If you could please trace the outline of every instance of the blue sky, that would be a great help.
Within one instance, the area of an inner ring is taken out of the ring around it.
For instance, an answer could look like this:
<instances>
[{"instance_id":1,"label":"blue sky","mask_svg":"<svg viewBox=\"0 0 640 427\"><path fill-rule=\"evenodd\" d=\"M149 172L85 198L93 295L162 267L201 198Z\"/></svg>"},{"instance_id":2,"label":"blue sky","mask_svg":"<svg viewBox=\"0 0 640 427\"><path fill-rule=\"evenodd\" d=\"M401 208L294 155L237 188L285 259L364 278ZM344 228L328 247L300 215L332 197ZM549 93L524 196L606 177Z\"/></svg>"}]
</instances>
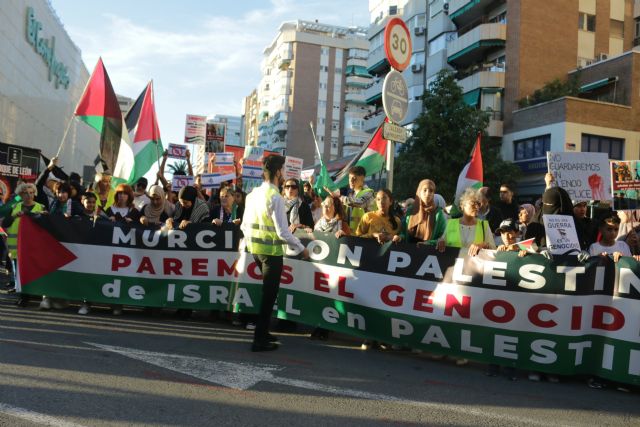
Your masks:
<instances>
[{"instance_id":1,"label":"blue sky","mask_svg":"<svg viewBox=\"0 0 640 427\"><path fill-rule=\"evenodd\" d=\"M116 92L135 99L150 79L154 80L157 114L164 144L183 141L185 114L209 115L220 114L241 115L242 98L259 84L262 51L273 39L281 22L299 19L338 25L368 25L368 0L327 0L215 1L193 0L172 1L160 0L101 0L49 0L71 37L81 50L85 64L91 73L98 58L102 57Z\"/></svg>"}]
</instances>

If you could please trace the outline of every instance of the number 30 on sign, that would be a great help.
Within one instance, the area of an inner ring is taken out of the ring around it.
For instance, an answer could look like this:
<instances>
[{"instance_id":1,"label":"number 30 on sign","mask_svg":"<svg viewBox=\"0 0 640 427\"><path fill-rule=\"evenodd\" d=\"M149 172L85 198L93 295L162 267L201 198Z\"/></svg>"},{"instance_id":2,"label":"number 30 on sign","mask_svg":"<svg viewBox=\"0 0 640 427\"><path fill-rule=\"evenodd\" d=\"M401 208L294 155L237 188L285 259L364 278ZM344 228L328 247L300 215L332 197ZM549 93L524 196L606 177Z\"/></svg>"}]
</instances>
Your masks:
<instances>
[{"instance_id":1,"label":"number 30 on sign","mask_svg":"<svg viewBox=\"0 0 640 427\"><path fill-rule=\"evenodd\" d=\"M408 28L402 19L396 17L390 20L385 27L384 38L384 46L386 56L391 66L398 71L402 71L407 68L410 62L412 50L411 36Z\"/></svg>"}]
</instances>

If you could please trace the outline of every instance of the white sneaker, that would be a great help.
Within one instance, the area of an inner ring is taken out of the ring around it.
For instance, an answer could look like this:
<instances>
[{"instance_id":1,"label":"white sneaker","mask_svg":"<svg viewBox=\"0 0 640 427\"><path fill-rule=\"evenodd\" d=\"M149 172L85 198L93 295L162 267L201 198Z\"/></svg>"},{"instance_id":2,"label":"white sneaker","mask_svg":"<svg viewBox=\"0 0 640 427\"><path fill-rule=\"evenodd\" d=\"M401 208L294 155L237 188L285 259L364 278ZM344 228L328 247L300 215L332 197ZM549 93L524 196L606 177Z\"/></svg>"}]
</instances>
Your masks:
<instances>
[{"instance_id":1,"label":"white sneaker","mask_svg":"<svg viewBox=\"0 0 640 427\"><path fill-rule=\"evenodd\" d=\"M78 312L78 314L82 315L86 315L88 314L90 310L89 306L85 303L83 303L79 309Z\"/></svg>"},{"instance_id":2,"label":"white sneaker","mask_svg":"<svg viewBox=\"0 0 640 427\"><path fill-rule=\"evenodd\" d=\"M245 326L246 330L255 330L256 326L255 323L247 323L246 328Z\"/></svg>"},{"instance_id":3,"label":"white sneaker","mask_svg":"<svg viewBox=\"0 0 640 427\"><path fill-rule=\"evenodd\" d=\"M51 307L51 302L49 298L45 296L43 296L43 298L41 302L40 303L39 308L43 310L49 310Z\"/></svg>"}]
</instances>

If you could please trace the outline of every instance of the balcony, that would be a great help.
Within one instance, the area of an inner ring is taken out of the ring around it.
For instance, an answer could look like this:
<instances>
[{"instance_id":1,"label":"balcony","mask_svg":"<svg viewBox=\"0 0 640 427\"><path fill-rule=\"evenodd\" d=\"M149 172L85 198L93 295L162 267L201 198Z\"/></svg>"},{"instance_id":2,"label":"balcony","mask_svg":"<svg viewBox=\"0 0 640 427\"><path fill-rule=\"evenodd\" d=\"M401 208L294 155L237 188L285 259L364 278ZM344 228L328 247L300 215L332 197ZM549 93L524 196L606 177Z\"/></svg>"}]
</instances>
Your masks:
<instances>
[{"instance_id":1,"label":"balcony","mask_svg":"<svg viewBox=\"0 0 640 427\"><path fill-rule=\"evenodd\" d=\"M281 152L286 149L286 141L283 139L279 139L281 140L274 140L270 145L272 151L279 151Z\"/></svg>"},{"instance_id":2,"label":"balcony","mask_svg":"<svg viewBox=\"0 0 640 427\"><path fill-rule=\"evenodd\" d=\"M273 132L280 134L283 134L287 132L288 128L288 122L285 120L278 120L280 121L276 121L273 127Z\"/></svg>"},{"instance_id":3,"label":"balcony","mask_svg":"<svg viewBox=\"0 0 640 427\"><path fill-rule=\"evenodd\" d=\"M363 77L356 75L346 76L346 85L352 87L366 88L368 86L372 83L372 79L367 77Z\"/></svg>"},{"instance_id":4,"label":"balcony","mask_svg":"<svg viewBox=\"0 0 640 427\"><path fill-rule=\"evenodd\" d=\"M348 102L358 104L367 105L363 91L359 91L355 92L347 92L345 95L345 102Z\"/></svg>"},{"instance_id":5,"label":"balcony","mask_svg":"<svg viewBox=\"0 0 640 427\"><path fill-rule=\"evenodd\" d=\"M356 66L366 68L367 66L367 58L361 59L363 58L349 58L347 61L347 67L352 66Z\"/></svg>"},{"instance_id":6,"label":"balcony","mask_svg":"<svg viewBox=\"0 0 640 427\"><path fill-rule=\"evenodd\" d=\"M381 104L382 89L383 81L384 79L380 78L377 82L373 82L370 87L366 88L364 92L364 96L366 103L370 105L374 105Z\"/></svg>"},{"instance_id":7,"label":"balcony","mask_svg":"<svg viewBox=\"0 0 640 427\"><path fill-rule=\"evenodd\" d=\"M369 52L369 56L367 62L367 70L369 74L374 74L379 75L384 73L389 70L390 66L386 57L383 46L381 46Z\"/></svg>"},{"instance_id":8,"label":"balcony","mask_svg":"<svg viewBox=\"0 0 640 427\"><path fill-rule=\"evenodd\" d=\"M282 55L278 60L277 64L279 69L282 70L286 70L289 66L293 58L293 56L292 52L286 52L282 54Z\"/></svg>"},{"instance_id":9,"label":"balcony","mask_svg":"<svg viewBox=\"0 0 640 427\"><path fill-rule=\"evenodd\" d=\"M503 122L504 121L491 118L490 119L489 124L486 130L486 134L491 137L502 137L503 135Z\"/></svg>"},{"instance_id":10,"label":"balcony","mask_svg":"<svg viewBox=\"0 0 640 427\"><path fill-rule=\"evenodd\" d=\"M447 46L448 62L458 67L462 67L468 65L481 61L486 55L488 51L498 48L504 48L506 41L506 24L492 23L480 25L459 37L458 39L448 42Z\"/></svg>"},{"instance_id":11,"label":"balcony","mask_svg":"<svg viewBox=\"0 0 640 427\"><path fill-rule=\"evenodd\" d=\"M482 18L485 14L485 12L492 3L496 3L495 0L451 0L449 3L449 17L460 29Z\"/></svg>"},{"instance_id":12,"label":"balcony","mask_svg":"<svg viewBox=\"0 0 640 427\"><path fill-rule=\"evenodd\" d=\"M463 93L467 93L480 88L505 88L505 73L502 71L480 71L465 78L458 81L458 85L462 88Z\"/></svg>"}]
</instances>

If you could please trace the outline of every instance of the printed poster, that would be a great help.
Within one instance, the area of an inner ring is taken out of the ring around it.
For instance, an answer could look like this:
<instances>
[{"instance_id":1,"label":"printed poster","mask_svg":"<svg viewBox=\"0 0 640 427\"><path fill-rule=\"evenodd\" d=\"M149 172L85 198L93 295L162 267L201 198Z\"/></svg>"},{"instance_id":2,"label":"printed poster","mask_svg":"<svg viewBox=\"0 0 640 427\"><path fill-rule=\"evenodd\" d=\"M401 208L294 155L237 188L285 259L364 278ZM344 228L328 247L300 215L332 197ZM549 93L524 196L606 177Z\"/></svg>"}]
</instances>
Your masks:
<instances>
[{"instance_id":1,"label":"printed poster","mask_svg":"<svg viewBox=\"0 0 640 427\"><path fill-rule=\"evenodd\" d=\"M225 151L225 150L226 123L207 123L206 128L206 137L205 152L210 153L221 153Z\"/></svg>"},{"instance_id":2,"label":"printed poster","mask_svg":"<svg viewBox=\"0 0 640 427\"><path fill-rule=\"evenodd\" d=\"M186 115L185 136L185 143L192 144L200 145L205 144L206 133L207 129L206 116L190 115Z\"/></svg>"},{"instance_id":3,"label":"printed poster","mask_svg":"<svg viewBox=\"0 0 640 427\"><path fill-rule=\"evenodd\" d=\"M187 147L183 145L170 143L167 150L168 152L168 156L169 158L180 159L185 159L186 155Z\"/></svg>"},{"instance_id":4,"label":"printed poster","mask_svg":"<svg viewBox=\"0 0 640 427\"><path fill-rule=\"evenodd\" d=\"M611 182L613 194L613 202L614 210L634 210L640 208L640 160L620 161L616 160L610 162L611 168Z\"/></svg>"},{"instance_id":5,"label":"printed poster","mask_svg":"<svg viewBox=\"0 0 640 427\"><path fill-rule=\"evenodd\" d=\"M301 174L303 163L303 159L295 157L290 156L286 156L284 167L284 179L290 179L301 180Z\"/></svg>"},{"instance_id":6,"label":"printed poster","mask_svg":"<svg viewBox=\"0 0 640 427\"><path fill-rule=\"evenodd\" d=\"M180 176L174 176L172 180L172 191L178 191L182 188L186 186L192 186L194 183L194 177L192 176L178 175Z\"/></svg>"}]
</instances>

